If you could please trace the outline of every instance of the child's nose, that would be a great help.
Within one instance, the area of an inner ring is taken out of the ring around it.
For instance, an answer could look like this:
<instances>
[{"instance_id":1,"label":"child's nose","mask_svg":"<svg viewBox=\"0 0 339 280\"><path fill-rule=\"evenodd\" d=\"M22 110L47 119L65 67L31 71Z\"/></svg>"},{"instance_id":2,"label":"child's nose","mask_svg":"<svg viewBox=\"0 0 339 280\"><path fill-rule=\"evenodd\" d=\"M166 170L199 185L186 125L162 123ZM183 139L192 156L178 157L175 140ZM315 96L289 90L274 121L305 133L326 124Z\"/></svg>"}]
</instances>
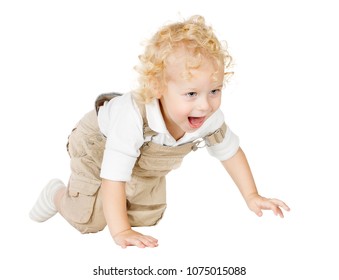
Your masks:
<instances>
[{"instance_id":1,"label":"child's nose","mask_svg":"<svg viewBox=\"0 0 339 280\"><path fill-rule=\"evenodd\" d=\"M199 100L199 102L197 108L198 109L201 111L206 111L210 110L211 106L208 98L204 96L200 96L202 97Z\"/></svg>"}]
</instances>

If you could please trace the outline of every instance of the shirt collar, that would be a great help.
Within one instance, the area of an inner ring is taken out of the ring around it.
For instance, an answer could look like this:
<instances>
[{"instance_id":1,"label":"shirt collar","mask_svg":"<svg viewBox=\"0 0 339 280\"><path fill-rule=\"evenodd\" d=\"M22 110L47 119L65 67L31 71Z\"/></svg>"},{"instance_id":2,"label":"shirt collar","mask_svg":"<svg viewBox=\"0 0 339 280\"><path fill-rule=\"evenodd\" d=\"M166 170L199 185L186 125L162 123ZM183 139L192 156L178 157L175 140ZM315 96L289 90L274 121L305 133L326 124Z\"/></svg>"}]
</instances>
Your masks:
<instances>
[{"instance_id":1,"label":"shirt collar","mask_svg":"<svg viewBox=\"0 0 339 280\"><path fill-rule=\"evenodd\" d=\"M167 129L166 125L161 112L159 101L158 99L155 99L150 102L146 104L145 105L146 111L146 115L148 122L149 127L154 131L160 133L169 133Z\"/></svg>"},{"instance_id":2,"label":"shirt collar","mask_svg":"<svg viewBox=\"0 0 339 280\"><path fill-rule=\"evenodd\" d=\"M172 138L175 143L174 139L171 135L167 129L166 125L161 112L159 100L155 99L150 102L145 104L146 114L146 119L147 117L149 128L158 133L164 134L168 136L168 138ZM179 144L188 142L194 140L201 137L207 133L210 129L209 128L210 126L214 127L213 122L215 122L215 118L214 115L220 115L220 108L215 113L206 120L202 127L195 131L191 133L185 133L185 135L176 142Z\"/></svg>"}]
</instances>

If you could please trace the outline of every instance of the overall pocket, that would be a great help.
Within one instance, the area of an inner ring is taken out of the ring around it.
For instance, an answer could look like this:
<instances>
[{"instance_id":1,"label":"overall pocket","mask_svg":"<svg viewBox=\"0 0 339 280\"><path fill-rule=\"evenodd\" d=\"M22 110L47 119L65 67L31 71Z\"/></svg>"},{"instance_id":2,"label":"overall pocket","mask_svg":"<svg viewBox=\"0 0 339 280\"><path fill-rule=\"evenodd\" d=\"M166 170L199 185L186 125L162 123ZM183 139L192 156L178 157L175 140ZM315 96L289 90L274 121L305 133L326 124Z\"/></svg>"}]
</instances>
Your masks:
<instances>
[{"instance_id":1,"label":"overall pocket","mask_svg":"<svg viewBox=\"0 0 339 280\"><path fill-rule=\"evenodd\" d=\"M68 189L69 199L67 205L69 211L67 216L73 221L77 223L83 224L88 223L93 213L94 207L99 189L101 185L101 181L87 178L72 173L70 180Z\"/></svg>"}]
</instances>

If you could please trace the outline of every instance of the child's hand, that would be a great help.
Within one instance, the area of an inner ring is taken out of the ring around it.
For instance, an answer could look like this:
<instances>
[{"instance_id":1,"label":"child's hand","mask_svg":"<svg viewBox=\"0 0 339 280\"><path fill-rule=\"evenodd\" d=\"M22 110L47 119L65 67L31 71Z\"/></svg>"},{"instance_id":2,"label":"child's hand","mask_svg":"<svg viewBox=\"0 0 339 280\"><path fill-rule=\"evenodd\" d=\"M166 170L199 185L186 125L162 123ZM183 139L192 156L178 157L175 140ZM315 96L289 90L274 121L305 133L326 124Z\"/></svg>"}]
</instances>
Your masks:
<instances>
[{"instance_id":1,"label":"child's hand","mask_svg":"<svg viewBox=\"0 0 339 280\"><path fill-rule=\"evenodd\" d=\"M271 210L273 211L275 215L279 215L282 219L284 217L283 213L281 209L282 207L285 211L289 211L290 209L283 201L276 199L269 199L261 196L257 194L253 194L246 199L246 202L250 210L260 217L263 215L262 211L260 210Z\"/></svg>"},{"instance_id":2,"label":"child's hand","mask_svg":"<svg viewBox=\"0 0 339 280\"><path fill-rule=\"evenodd\" d=\"M158 240L150 236L147 236L135 231L131 229L128 229L113 236L113 238L117 245L122 246L120 247L125 248L128 246L136 246L140 248L151 247L157 247L158 245Z\"/></svg>"}]
</instances>

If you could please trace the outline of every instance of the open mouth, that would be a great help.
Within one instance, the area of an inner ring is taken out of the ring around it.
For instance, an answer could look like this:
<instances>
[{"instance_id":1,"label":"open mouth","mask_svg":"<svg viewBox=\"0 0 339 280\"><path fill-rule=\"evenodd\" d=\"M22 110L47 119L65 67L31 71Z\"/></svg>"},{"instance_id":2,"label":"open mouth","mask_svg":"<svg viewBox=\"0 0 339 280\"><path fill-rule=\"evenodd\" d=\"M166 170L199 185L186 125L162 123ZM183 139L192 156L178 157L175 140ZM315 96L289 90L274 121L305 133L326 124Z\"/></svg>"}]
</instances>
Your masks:
<instances>
[{"instance_id":1,"label":"open mouth","mask_svg":"<svg viewBox=\"0 0 339 280\"><path fill-rule=\"evenodd\" d=\"M188 117L188 119L189 123L192 128L198 128L202 126L205 120L205 117Z\"/></svg>"}]
</instances>

